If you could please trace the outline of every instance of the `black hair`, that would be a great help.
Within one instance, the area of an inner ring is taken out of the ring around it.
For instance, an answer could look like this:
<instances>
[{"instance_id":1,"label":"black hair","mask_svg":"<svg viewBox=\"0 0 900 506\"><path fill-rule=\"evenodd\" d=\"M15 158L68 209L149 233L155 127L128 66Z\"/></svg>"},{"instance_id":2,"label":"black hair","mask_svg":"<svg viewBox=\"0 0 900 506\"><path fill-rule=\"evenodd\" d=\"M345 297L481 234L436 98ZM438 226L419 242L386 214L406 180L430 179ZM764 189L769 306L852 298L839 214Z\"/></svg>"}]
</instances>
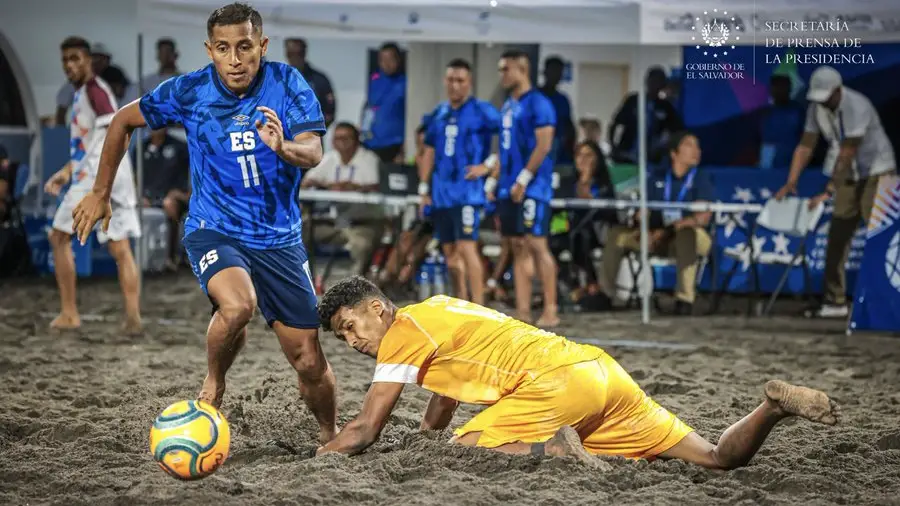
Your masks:
<instances>
[{"instance_id":1,"label":"black hair","mask_svg":"<svg viewBox=\"0 0 900 506\"><path fill-rule=\"evenodd\" d=\"M338 122L335 126L334 130L342 128L347 129L352 131L354 135L354 138L358 140L360 137L360 132L358 128L353 124L349 122L344 121Z\"/></svg>"},{"instance_id":2,"label":"black hair","mask_svg":"<svg viewBox=\"0 0 900 506\"><path fill-rule=\"evenodd\" d=\"M159 38L156 44L157 50L164 46L169 46L174 52L176 49L176 45L174 40L170 38Z\"/></svg>"},{"instance_id":3,"label":"black hair","mask_svg":"<svg viewBox=\"0 0 900 506\"><path fill-rule=\"evenodd\" d=\"M770 78L770 85L778 83L787 84L789 87L792 83L790 76L783 74L773 74Z\"/></svg>"},{"instance_id":4,"label":"black hair","mask_svg":"<svg viewBox=\"0 0 900 506\"><path fill-rule=\"evenodd\" d=\"M504 59L518 59L523 58L528 59L528 56L526 52L520 49L508 49L502 53L501 58Z\"/></svg>"},{"instance_id":5,"label":"black hair","mask_svg":"<svg viewBox=\"0 0 900 506\"><path fill-rule=\"evenodd\" d=\"M546 58L544 63L545 67L553 65L558 65L556 66L565 67L565 63L563 59L559 56L554 55Z\"/></svg>"},{"instance_id":6,"label":"black hair","mask_svg":"<svg viewBox=\"0 0 900 506\"><path fill-rule=\"evenodd\" d=\"M236 2L219 8L212 12L209 17L207 23L207 29L208 37L212 37L213 28L217 26L227 26L241 24L250 20L254 33L262 33L262 17L258 11L248 4Z\"/></svg>"},{"instance_id":7,"label":"black hair","mask_svg":"<svg viewBox=\"0 0 900 506\"><path fill-rule=\"evenodd\" d=\"M653 66L647 70L646 79L649 80L654 78L666 81L669 79L663 67L659 66Z\"/></svg>"},{"instance_id":8,"label":"black hair","mask_svg":"<svg viewBox=\"0 0 900 506\"><path fill-rule=\"evenodd\" d=\"M575 154L584 146L592 150L595 157L595 161L591 176L592 184L600 188L613 188L612 180L606 160L601 148L595 141L587 140L578 144L575 149Z\"/></svg>"},{"instance_id":9,"label":"black hair","mask_svg":"<svg viewBox=\"0 0 900 506\"><path fill-rule=\"evenodd\" d=\"M678 151L683 141L688 137L697 137L694 133L688 130L682 130L673 134L669 140L668 148L670 153Z\"/></svg>"},{"instance_id":10,"label":"black hair","mask_svg":"<svg viewBox=\"0 0 900 506\"><path fill-rule=\"evenodd\" d=\"M418 135L427 131L428 125L424 123L418 126L416 130L416 135Z\"/></svg>"},{"instance_id":11,"label":"black hair","mask_svg":"<svg viewBox=\"0 0 900 506\"><path fill-rule=\"evenodd\" d=\"M87 54L91 54L91 50L90 45L86 39L80 37L74 36L67 37L61 44L59 48L63 51L70 49L79 49L84 50Z\"/></svg>"},{"instance_id":12,"label":"black hair","mask_svg":"<svg viewBox=\"0 0 900 506\"><path fill-rule=\"evenodd\" d=\"M401 52L400 48L396 43L392 42L385 42L379 49L379 51L383 51L388 50L393 51L398 58L400 58Z\"/></svg>"},{"instance_id":13,"label":"black hair","mask_svg":"<svg viewBox=\"0 0 900 506\"><path fill-rule=\"evenodd\" d=\"M455 58L448 63L447 68L460 69L464 69L467 71L471 72L471 66L467 60L460 58Z\"/></svg>"},{"instance_id":14,"label":"black hair","mask_svg":"<svg viewBox=\"0 0 900 506\"><path fill-rule=\"evenodd\" d=\"M317 310L321 325L324 331L332 331L331 320L338 311L343 307L351 308L374 297L388 303L387 298L377 286L366 278L357 275L342 280L327 290L320 300Z\"/></svg>"}]
</instances>

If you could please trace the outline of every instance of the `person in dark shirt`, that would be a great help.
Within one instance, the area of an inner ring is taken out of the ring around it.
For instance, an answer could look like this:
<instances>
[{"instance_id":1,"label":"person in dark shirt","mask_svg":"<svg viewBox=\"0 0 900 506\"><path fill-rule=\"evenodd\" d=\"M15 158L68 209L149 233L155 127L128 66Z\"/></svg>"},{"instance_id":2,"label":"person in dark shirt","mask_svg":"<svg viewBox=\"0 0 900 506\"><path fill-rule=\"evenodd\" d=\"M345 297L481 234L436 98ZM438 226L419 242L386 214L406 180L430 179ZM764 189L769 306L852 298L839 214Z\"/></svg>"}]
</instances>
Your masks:
<instances>
[{"instance_id":1,"label":"person in dark shirt","mask_svg":"<svg viewBox=\"0 0 900 506\"><path fill-rule=\"evenodd\" d=\"M299 70L315 94L321 106L327 129L334 122L336 110L336 100L333 88L329 79L325 74L311 66L307 60L307 50L308 46L306 40L302 38L290 38L285 41L285 54L289 65Z\"/></svg>"},{"instance_id":2,"label":"person in dark shirt","mask_svg":"<svg viewBox=\"0 0 900 506\"><path fill-rule=\"evenodd\" d=\"M775 74L770 78L769 91L771 99L771 104L763 110L763 114L760 129L759 166L764 169L789 169L792 160L794 149L799 142L804 130L806 111L802 105L791 98L792 84L789 76L781 74Z\"/></svg>"},{"instance_id":3,"label":"person in dark shirt","mask_svg":"<svg viewBox=\"0 0 900 506\"><path fill-rule=\"evenodd\" d=\"M558 85L562 81L565 65L564 61L559 56L553 56L546 59L544 65L544 84L540 90L551 102L556 113L557 123L554 138L554 151L556 164L572 164L574 160L574 149L576 132L572 117L571 104L569 98L557 89Z\"/></svg>"},{"instance_id":4,"label":"person in dark shirt","mask_svg":"<svg viewBox=\"0 0 900 506\"><path fill-rule=\"evenodd\" d=\"M691 315L695 296L695 282L698 256L707 256L711 247L711 238L705 229L712 215L710 212L695 213L681 210L651 211L649 226L649 249L652 255L672 257L676 259L677 277L675 313L679 315ZM648 180L648 201L677 202L714 202L714 191L711 179L705 172L697 168L701 153L698 140L694 134L683 130L673 135L670 141L670 162L666 168L655 173ZM620 263L627 251L636 251L640 249L639 231L635 228L617 227L609 231L603 256L602 267L603 275L602 286L607 296L614 300L617 290L616 282Z\"/></svg>"},{"instance_id":5,"label":"person in dark shirt","mask_svg":"<svg viewBox=\"0 0 900 506\"><path fill-rule=\"evenodd\" d=\"M654 67L648 70L646 77L647 105L647 144L648 162L655 164L660 162L664 157L668 140L673 134L683 128L683 121L674 106L663 93L668 81L664 70L660 67ZM612 124L608 131L609 140L612 147L612 157L617 162L638 163L638 93L632 93L627 97L614 116Z\"/></svg>"},{"instance_id":6,"label":"person in dark shirt","mask_svg":"<svg viewBox=\"0 0 900 506\"><path fill-rule=\"evenodd\" d=\"M187 144L169 135L166 127L151 133L144 145L144 161L142 202L144 207L158 207L163 209L169 222L169 255L170 267L177 265L177 254L179 250L179 239L180 223L187 212L190 193L189 175L190 165Z\"/></svg>"},{"instance_id":7,"label":"person in dark shirt","mask_svg":"<svg viewBox=\"0 0 900 506\"><path fill-rule=\"evenodd\" d=\"M593 226L597 221L613 224L618 220L615 209L596 211L580 210L570 211L570 222L573 227L581 225L572 238L574 246L573 253L573 263L585 273L587 285L584 290L578 289L573 291L572 298L578 302L583 296L592 297L599 293L599 278L595 268L592 254L593 250L599 247L598 227ZM615 190L605 158L599 145L593 141L583 141L575 149L575 166L578 177L575 192L576 197L582 199L615 199ZM592 223L582 223L589 218Z\"/></svg>"},{"instance_id":8,"label":"person in dark shirt","mask_svg":"<svg viewBox=\"0 0 900 506\"><path fill-rule=\"evenodd\" d=\"M0 144L0 223L6 222L12 202L12 195L14 190L11 186L13 168L11 164L5 147Z\"/></svg>"},{"instance_id":9,"label":"person in dark shirt","mask_svg":"<svg viewBox=\"0 0 900 506\"><path fill-rule=\"evenodd\" d=\"M370 76L365 107L363 112L362 127L363 145L377 154L381 161L388 163L394 162L401 163L404 157L406 86L407 80L402 64L401 50L395 43L385 43L378 52L379 70Z\"/></svg>"}]
</instances>

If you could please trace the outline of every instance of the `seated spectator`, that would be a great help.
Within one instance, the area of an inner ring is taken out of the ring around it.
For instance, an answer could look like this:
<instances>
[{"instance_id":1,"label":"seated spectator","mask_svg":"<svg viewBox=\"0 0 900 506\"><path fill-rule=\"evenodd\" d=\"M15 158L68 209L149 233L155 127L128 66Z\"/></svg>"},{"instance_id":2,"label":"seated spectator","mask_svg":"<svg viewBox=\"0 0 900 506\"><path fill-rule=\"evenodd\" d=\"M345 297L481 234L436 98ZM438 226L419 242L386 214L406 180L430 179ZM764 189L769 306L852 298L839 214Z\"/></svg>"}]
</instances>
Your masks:
<instances>
[{"instance_id":1,"label":"seated spectator","mask_svg":"<svg viewBox=\"0 0 900 506\"><path fill-rule=\"evenodd\" d=\"M711 247L711 239L706 229L712 213L708 212L699 213L677 210L651 211L649 226L649 249L652 255L674 257L676 261L677 276L675 315L691 315L695 298L695 281L698 257L707 255ZM711 202L714 198L712 182L705 172L697 168L701 153L697 137L685 131L674 134L671 140L669 152L671 163L667 168L652 175L648 180L648 200L671 202ZM640 247L639 229L616 227L609 232L602 261L602 288L610 299L615 300L617 289L616 282L621 261L627 251L638 251Z\"/></svg>"},{"instance_id":2,"label":"seated spectator","mask_svg":"<svg viewBox=\"0 0 900 506\"><path fill-rule=\"evenodd\" d=\"M667 98L663 92L667 85L668 80L662 67L653 67L646 73L647 108L647 145L648 161L656 165L664 158L667 144L671 135L683 128L683 123L675 107ZM638 93L633 93L628 96L615 114L608 133L609 141L612 146L613 161L624 163L638 163Z\"/></svg>"},{"instance_id":3,"label":"seated spectator","mask_svg":"<svg viewBox=\"0 0 900 506\"><path fill-rule=\"evenodd\" d=\"M801 104L791 98L792 84L789 76L781 74L775 74L770 78L769 91L772 103L762 111L763 115L759 135L760 142L759 157L759 167L765 169L789 169L793 157L794 149L799 143L804 130L806 115L806 110Z\"/></svg>"},{"instance_id":4,"label":"seated spectator","mask_svg":"<svg viewBox=\"0 0 900 506\"><path fill-rule=\"evenodd\" d=\"M380 181L379 170L379 159L373 152L360 145L360 134L357 128L350 123L342 122L335 127L332 142L334 149L325 154L320 164L306 173L300 187L305 189L316 188L334 191L361 192L372 192L377 190ZM334 204L338 218L335 223L318 225L314 229L313 241L319 243L324 243L347 248L354 262L353 274L363 274L383 226L381 207L364 204Z\"/></svg>"},{"instance_id":5,"label":"seated spectator","mask_svg":"<svg viewBox=\"0 0 900 506\"><path fill-rule=\"evenodd\" d=\"M577 302L584 296L595 296L600 292L599 281L594 264L592 252L601 246L598 222L614 225L618 219L615 209L593 211L585 210L575 210L570 213L571 230L578 227L572 238L574 248L572 252L574 265L585 273L587 283L583 290L579 288L572 291L572 299ZM598 144L591 141L584 141L576 147L575 165L578 176L576 187L576 197L583 199L615 199L615 189L604 157ZM571 278L576 278L573 272ZM591 223L584 223L589 219Z\"/></svg>"},{"instance_id":6,"label":"seated spectator","mask_svg":"<svg viewBox=\"0 0 900 506\"><path fill-rule=\"evenodd\" d=\"M602 124L599 119L592 117L584 117L579 120L579 142L589 141L598 145L606 159L607 166L612 162L611 157L612 148L608 141L602 136Z\"/></svg>"},{"instance_id":7,"label":"seated spectator","mask_svg":"<svg viewBox=\"0 0 900 506\"><path fill-rule=\"evenodd\" d=\"M180 224L187 213L190 194L189 176L190 172L190 163L187 145L182 141L170 135L167 129L163 128L152 132L144 142L144 161L142 206L162 208L169 222L169 267L174 268L178 263Z\"/></svg>"}]
</instances>

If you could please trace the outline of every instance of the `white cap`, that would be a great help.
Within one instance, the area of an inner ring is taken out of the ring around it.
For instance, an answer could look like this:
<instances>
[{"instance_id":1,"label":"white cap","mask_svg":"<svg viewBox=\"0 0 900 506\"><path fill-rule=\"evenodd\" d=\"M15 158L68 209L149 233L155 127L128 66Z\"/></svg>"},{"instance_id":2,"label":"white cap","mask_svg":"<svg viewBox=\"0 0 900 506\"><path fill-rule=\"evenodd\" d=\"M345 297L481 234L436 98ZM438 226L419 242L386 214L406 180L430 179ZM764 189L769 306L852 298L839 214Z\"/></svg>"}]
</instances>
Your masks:
<instances>
[{"instance_id":1,"label":"white cap","mask_svg":"<svg viewBox=\"0 0 900 506\"><path fill-rule=\"evenodd\" d=\"M820 66L812 73L807 94L807 101L818 103L824 103L829 99L834 90L842 86L842 79L840 73L830 66Z\"/></svg>"}]
</instances>

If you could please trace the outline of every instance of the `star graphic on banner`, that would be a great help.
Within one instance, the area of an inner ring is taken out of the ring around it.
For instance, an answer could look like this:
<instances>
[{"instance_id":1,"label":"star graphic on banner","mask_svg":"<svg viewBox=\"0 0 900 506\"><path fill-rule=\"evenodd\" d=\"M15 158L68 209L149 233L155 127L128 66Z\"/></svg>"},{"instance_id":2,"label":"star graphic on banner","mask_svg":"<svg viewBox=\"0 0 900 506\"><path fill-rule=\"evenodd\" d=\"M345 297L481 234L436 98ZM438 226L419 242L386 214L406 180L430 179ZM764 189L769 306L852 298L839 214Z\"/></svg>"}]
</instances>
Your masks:
<instances>
[{"instance_id":1,"label":"star graphic on banner","mask_svg":"<svg viewBox=\"0 0 900 506\"><path fill-rule=\"evenodd\" d=\"M748 188L735 187L735 191L732 199L736 201L740 201L744 203L748 203L754 200L754 196L752 190Z\"/></svg>"},{"instance_id":2,"label":"star graphic on banner","mask_svg":"<svg viewBox=\"0 0 900 506\"><path fill-rule=\"evenodd\" d=\"M725 237L730 238L738 226L746 228L747 224L744 218L745 213L743 212L733 214L733 219L729 219L725 224L724 229Z\"/></svg>"},{"instance_id":3,"label":"star graphic on banner","mask_svg":"<svg viewBox=\"0 0 900 506\"><path fill-rule=\"evenodd\" d=\"M771 190L767 188L761 188L760 191L760 198L766 200L767 200L771 198L773 194Z\"/></svg>"},{"instance_id":4,"label":"star graphic on banner","mask_svg":"<svg viewBox=\"0 0 900 506\"><path fill-rule=\"evenodd\" d=\"M790 241L790 239L782 233L780 233L773 237L774 249L774 253L777 255L790 255L788 248Z\"/></svg>"}]
</instances>

